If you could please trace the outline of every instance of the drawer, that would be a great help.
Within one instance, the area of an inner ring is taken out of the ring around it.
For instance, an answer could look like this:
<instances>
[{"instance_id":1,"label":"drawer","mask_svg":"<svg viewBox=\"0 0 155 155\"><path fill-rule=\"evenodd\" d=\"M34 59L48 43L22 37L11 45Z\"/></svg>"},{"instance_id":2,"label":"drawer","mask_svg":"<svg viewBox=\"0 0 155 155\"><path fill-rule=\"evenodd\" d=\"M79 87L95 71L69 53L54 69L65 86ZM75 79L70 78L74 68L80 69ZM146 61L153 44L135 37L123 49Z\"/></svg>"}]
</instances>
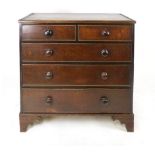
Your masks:
<instances>
[{"instance_id":1,"label":"drawer","mask_svg":"<svg viewBox=\"0 0 155 155\"><path fill-rule=\"evenodd\" d=\"M23 25L22 28L22 40L25 41L74 41L76 37L76 33L75 26L73 25Z\"/></svg>"},{"instance_id":2,"label":"drawer","mask_svg":"<svg viewBox=\"0 0 155 155\"><path fill-rule=\"evenodd\" d=\"M132 27L129 25L80 25L79 28L79 40L89 40L89 41L93 40L97 41L102 40L132 40Z\"/></svg>"},{"instance_id":3,"label":"drawer","mask_svg":"<svg viewBox=\"0 0 155 155\"><path fill-rule=\"evenodd\" d=\"M22 91L22 110L23 112L32 113L129 113L132 111L131 108L131 90L129 89L107 89L99 88L91 89L93 88L87 89L47 89L27 88L23 88Z\"/></svg>"},{"instance_id":4,"label":"drawer","mask_svg":"<svg viewBox=\"0 0 155 155\"><path fill-rule=\"evenodd\" d=\"M130 65L79 65L59 64L25 64L23 65L22 66L22 71L23 77L22 75L23 86L40 86L65 85L129 85L130 83Z\"/></svg>"},{"instance_id":5,"label":"drawer","mask_svg":"<svg viewBox=\"0 0 155 155\"><path fill-rule=\"evenodd\" d=\"M128 43L23 43L22 46L22 61L25 62L55 62L76 61L102 61L100 62L109 61L116 61L120 62L120 61L124 62L131 61L132 57L132 44Z\"/></svg>"}]
</instances>

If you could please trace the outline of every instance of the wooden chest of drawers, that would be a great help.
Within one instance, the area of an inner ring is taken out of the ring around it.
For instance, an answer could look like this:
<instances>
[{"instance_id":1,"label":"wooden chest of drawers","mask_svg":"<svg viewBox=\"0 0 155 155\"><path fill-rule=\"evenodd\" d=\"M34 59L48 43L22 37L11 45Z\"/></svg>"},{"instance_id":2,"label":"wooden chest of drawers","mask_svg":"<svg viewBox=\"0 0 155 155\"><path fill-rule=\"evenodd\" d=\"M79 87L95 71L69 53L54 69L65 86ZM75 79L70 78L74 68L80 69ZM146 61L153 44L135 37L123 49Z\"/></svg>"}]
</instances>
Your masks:
<instances>
[{"instance_id":1,"label":"wooden chest of drawers","mask_svg":"<svg viewBox=\"0 0 155 155\"><path fill-rule=\"evenodd\" d=\"M108 115L126 125L127 131L133 131L134 124L133 105L133 80L134 58L134 27L135 21L121 14L47 14L31 14L23 19L19 20L20 26L20 60L21 82L21 100L20 123L20 131L26 131L28 125L39 119L57 114L93 114Z\"/></svg>"}]
</instances>

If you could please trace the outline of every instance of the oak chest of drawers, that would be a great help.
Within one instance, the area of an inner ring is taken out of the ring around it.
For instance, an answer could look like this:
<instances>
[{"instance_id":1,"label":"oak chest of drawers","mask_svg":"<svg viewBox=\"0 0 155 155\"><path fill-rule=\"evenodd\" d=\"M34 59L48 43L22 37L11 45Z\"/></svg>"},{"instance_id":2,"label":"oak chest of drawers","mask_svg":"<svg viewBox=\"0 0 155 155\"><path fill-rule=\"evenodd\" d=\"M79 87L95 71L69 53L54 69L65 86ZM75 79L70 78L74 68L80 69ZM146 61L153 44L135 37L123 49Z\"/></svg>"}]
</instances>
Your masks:
<instances>
[{"instance_id":1,"label":"oak chest of drawers","mask_svg":"<svg viewBox=\"0 0 155 155\"><path fill-rule=\"evenodd\" d=\"M21 100L20 123L20 131L26 131L28 125L39 119L57 114L93 114L108 115L126 125L127 131L133 131L134 122L133 107L133 80L134 58L134 27L135 21L121 14L51 14L49 13L41 14L31 14L23 19L19 20L20 26L20 55L21 87Z\"/></svg>"}]
</instances>

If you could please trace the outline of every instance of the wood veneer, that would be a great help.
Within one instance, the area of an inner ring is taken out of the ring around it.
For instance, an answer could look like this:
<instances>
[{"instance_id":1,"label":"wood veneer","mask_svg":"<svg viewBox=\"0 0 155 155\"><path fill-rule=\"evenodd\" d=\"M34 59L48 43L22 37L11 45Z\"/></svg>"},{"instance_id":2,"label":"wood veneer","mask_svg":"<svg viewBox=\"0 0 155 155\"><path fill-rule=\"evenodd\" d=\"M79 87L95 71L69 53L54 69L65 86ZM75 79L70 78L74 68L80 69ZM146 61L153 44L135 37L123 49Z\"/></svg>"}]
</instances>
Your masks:
<instances>
[{"instance_id":1,"label":"wood veneer","mask_svg":"<svg viewBox=\"0 0 155 155\"><path fill-rule=\"evenodd\" d=\"M26 131L28 125L38 120L55 115L66 114L92 115L111 116L115 120L120 120L121 123L125 124L127 131L134 131L133 97L133 84L134 62L134 27L135 21L121 14L74 14L36 13L38 14L33 13L19 20L20 26L20 75L21 95L20 124L20 131L22 132Z\"/></svg>"}]
</instances>

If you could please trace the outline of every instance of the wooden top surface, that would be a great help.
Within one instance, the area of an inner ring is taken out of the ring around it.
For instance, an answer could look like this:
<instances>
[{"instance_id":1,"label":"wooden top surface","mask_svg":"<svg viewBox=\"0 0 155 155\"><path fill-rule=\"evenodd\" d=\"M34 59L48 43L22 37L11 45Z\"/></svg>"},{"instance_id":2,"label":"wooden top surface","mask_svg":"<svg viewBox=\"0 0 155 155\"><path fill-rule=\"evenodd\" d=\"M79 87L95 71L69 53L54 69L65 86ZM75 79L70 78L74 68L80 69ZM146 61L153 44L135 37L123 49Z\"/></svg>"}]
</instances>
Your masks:
<instances>
[{"instance_id":1,"label":"wooden top surface","mask_svg":"<svg viewBox=\"0 0 155 155\"><path fill-rule=\"evenodd\" d=\"M121 14L97 13L33 13L19 20L19 23L63 23L61 22L66 23L125 23L135 23L135 21Z\"/></svg>"}]
</instances>

